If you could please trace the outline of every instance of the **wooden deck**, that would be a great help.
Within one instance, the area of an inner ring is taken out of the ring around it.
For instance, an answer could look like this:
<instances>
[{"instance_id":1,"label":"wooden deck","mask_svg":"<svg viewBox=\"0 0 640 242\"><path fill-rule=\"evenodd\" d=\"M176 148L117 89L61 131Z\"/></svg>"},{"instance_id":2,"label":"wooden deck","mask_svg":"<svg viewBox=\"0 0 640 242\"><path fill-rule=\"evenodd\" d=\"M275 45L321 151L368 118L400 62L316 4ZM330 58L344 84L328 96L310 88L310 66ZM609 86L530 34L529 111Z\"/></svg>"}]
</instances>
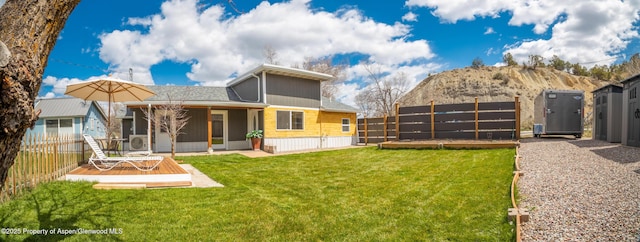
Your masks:
<instances>
[{"instance_id":1,"label":"wooden deck","mask_svg":"<svg viewBox=\"0 0 640 242\"><path fill-rule=\"evenodd\" d=\"M169 157L165 157L163 161L154 170L148 171L139 171L129 164L125 163L108 171L101 171L89 164L85 164L73 170L66 175L66 180L77 181L91 181L98 182L102 184L144 184L148 187L186 186L191 186L191 174L184 169ZM149 161L138 166L152 166L154 162Z\"/></svg>"},{"instance_id":2,"label":"wooden deck","mask_svg":"<svg viewBox=\"0 0 640 242\"><path fill-rule=\"evenodd\" d=\"M378 144L380 148L385 149L439 149L443 148L460 149L486 149L509 148L514 148L520 145L519 141L509 140L427 140L423 141L389 141Z\"/></svg>"}]
</instances>

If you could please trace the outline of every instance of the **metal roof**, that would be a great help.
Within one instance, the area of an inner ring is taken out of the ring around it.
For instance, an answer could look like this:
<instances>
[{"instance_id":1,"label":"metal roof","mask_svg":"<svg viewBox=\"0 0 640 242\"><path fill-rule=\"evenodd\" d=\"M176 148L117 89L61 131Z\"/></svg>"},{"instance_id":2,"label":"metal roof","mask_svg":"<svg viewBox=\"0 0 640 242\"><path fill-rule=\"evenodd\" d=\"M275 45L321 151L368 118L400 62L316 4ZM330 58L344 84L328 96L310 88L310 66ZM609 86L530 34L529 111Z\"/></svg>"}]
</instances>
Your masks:
<instances>
[{"instance_id":1,"label":"metal roof","mask_svg":"<svg viewBox=\"0 0 640 242\"><path fill-rule=\"evenodd\" d=\"M38 110L38 109L42 110L39 117L43 118L50 117L82 117L86 116L92 104L96 106L103 117L106 117L101 107L94 101L87 101L77 98L55 98L51 99L41 99L36 101L35 109Z\"/></svg>"},{"instance_id":2,"label":"metal roof","mask_svg":"<svg viewBox=\"0 0 640 242\"><path fill-rule=\"evenodd\" d=\"M321 110L331 112L351 112L356 113L360 110L349 105L324 97L322 97L322 105Z\"/></svg>"}]
</instances>

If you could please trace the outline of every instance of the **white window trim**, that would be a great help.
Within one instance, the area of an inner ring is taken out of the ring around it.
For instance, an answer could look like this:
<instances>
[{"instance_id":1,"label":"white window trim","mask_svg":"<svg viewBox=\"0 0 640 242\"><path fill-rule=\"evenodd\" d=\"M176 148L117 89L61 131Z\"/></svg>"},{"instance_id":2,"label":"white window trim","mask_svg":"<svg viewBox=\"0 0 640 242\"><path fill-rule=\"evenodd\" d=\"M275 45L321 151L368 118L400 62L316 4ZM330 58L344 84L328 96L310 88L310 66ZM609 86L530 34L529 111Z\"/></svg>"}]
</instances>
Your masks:
<instances>
[{"instance_id":1,"label":"white window trim","mask_svg":"<svg viewBox=\"0 0 640 242\"><path fill-rule=\"evenodd\" d=\"M276 131L304 131L305 129L305 113L304 111L292 110L276 110ZM278 128L278 112L288 112L289 114L289 128L287 129L282 129ZM302 129L294 129L292 128L293 124L292 112L293 114L294 112L301 113L302 113Z\"/></svg>"},{"instance_id":2,"label":"white window trim","mask_svg":"<svg viewBox=\"0 0 640 242\"><path fill-rule=\"evenodd\" d=\"M350 127L351 123L349 118L342 118L341 121L341 129L343 133L350 133L351 131ZM347 128L347 131L344 131L344 129L345 125L346 125ZM344 120L347 120L348 121L347 124L346 124L344 124Z\"/></svg>"},{"instance_id":3,"label":"white window trim","mask_svg":"<svg viewBox=\"0 0 640 242\"><path fill-rule=\"evenodd\" d=\"M57 128L56 135L60 135L60 120L71 120L71 123L72 133L75 133L75 120L72 116L72 118L48 118L44 119L44 124L43 122L44 130L44 136L47 137L49 133L48 131L47 133L47 121L50 120L58 120L57 125L56 130Z\"/></svg>"}]
</instances>

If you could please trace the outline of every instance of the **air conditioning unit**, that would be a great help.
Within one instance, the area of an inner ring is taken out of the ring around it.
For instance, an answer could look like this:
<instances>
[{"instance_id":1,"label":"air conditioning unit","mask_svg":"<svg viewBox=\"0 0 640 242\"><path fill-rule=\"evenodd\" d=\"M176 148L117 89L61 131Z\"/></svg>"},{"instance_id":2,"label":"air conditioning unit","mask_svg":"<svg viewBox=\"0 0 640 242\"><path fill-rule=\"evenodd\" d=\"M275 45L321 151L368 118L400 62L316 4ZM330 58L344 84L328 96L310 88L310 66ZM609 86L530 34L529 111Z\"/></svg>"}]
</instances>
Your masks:
<instances>
[{"instance_id":1,"label":"air conditioning unit","mask_svg":"<svg viewBox=\"0 0 640 242\"><path fill-rule=\"evenodd\" d=\"M130 135L129 138L129 150L134 151L144 151L148 150L148 140L147 135Z\"/></svg>"}]
</instances>

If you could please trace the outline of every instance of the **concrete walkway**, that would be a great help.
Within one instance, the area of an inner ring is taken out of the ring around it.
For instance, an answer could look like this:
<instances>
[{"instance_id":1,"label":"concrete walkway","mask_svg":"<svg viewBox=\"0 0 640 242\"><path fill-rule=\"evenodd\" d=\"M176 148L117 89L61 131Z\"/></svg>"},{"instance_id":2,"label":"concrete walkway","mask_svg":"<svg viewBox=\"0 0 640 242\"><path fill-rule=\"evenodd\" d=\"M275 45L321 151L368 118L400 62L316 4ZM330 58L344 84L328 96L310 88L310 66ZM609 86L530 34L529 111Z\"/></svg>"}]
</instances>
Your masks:
<instances>
[{"instance_id":1,"label":"concrete walkway","mask_svg":"<svg viewBox=\"0 0 640 242\"><path fill-rule=\"evenodd\" d=\"M201 172L191 165L189 164L180 164L181 167L191 174L191 177L192 187L206 188L211 187L223 187L225 186L213 180L205 174Z\"/></svg>"}]
</instances>

